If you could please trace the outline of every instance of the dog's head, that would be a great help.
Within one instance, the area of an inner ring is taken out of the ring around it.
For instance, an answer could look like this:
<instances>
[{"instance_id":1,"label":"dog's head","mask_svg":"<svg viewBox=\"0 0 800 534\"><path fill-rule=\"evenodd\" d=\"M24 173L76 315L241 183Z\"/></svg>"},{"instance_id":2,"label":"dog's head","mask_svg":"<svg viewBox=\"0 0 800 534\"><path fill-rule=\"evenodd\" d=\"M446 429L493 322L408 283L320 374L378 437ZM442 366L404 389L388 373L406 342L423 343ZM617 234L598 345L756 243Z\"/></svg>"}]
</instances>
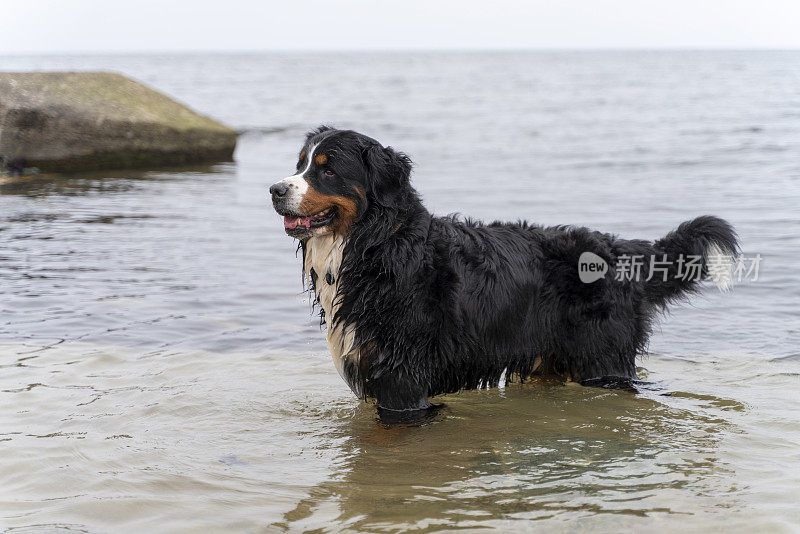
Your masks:
<instances>
[{"instance_id":1,"label":"dog's head","mask_svg":"<svg viewBox=\"0 0 800 534\"><path fill-rule=\"evenodd\" d=\"M350 130L339 130L323 126L309 133L299 155L295 174L272 185L270 191L275 210L284 217L284 226L288 235L303 240L313 236L334 233L349 235L369 209L391 208L397 201L403 191L410 188L409 181L411 162L408 157L380 144L376 140Z\"/></svg>"}]
</instances>

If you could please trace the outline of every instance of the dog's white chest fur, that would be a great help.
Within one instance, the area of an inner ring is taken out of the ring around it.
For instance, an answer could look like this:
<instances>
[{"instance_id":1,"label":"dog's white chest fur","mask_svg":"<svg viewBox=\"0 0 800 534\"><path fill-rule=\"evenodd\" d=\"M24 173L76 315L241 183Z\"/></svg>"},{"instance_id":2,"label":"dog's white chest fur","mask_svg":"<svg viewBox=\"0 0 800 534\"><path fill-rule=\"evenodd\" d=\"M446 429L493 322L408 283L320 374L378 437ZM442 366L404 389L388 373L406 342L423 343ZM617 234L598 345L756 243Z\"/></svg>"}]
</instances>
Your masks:
<instances>
[{"instance_id":1,"label":"dog's white chest fur","mask_svg":"<svg viewBox=\"0 0 800 534\"><path fill-rule=\"evenodd\" d=\"M354 333L352 327L346 329L340 324L334 326L334 318L339 306L336 296L339 285L339 277L343 251L345 244L345 239L332 233L309 238L305 246L304 275L306 284L311 285L311 268L316 274L315 292L319 304L324 310L327 326L327 343L337 369L339 373L353 389L354 385L350 383L350 378L345 374L344 364L347 358L355 362L358 357L358 351L353 347L354 339Z\"/></svg>"}]
</instances>

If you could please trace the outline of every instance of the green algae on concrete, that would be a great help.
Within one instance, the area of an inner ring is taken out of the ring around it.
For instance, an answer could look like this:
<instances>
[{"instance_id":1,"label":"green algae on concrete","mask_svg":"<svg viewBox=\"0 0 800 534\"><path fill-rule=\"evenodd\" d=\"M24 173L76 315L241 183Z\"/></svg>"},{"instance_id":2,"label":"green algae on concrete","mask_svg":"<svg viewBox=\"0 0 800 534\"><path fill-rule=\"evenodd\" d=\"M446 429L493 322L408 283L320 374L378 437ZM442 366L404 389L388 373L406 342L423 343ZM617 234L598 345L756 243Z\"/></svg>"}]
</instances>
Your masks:
<instances>
[{"instance_id":1,"label":"green algae on concrete","mask_svg":"<svg viewBox=\"0 0 800 534\"><path fill-rule=\"evenodd\" d=\"M199 114L180 103L140 83L119 74L102 72L47 72L43 73L0 73L0 152L7 160L24 159L25 165L52 172L153 167L231 160L236 142L236 133L219 122Z\"/></svg>"}]
</instances>

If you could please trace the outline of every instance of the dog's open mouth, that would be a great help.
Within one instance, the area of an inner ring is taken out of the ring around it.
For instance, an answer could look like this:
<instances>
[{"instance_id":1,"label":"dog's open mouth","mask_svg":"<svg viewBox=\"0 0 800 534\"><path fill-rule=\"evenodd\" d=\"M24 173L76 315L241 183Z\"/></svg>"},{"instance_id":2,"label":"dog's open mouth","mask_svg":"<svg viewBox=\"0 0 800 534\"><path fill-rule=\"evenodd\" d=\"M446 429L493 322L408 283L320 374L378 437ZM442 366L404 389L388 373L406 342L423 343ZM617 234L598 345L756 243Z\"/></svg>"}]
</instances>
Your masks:
<instances>
[{"instance_id":1,"label":"dog's open mouth","mask_svg":"<svg viewBox=\"0 0 800 534\"><path fill-rule=\"evenodd\" d=\"M330 225L335 217L335 209L331 207L309 216L284 215L284 228L289 235L300 235L314 228L318 228Z\"/></svg>"}]
</instances>

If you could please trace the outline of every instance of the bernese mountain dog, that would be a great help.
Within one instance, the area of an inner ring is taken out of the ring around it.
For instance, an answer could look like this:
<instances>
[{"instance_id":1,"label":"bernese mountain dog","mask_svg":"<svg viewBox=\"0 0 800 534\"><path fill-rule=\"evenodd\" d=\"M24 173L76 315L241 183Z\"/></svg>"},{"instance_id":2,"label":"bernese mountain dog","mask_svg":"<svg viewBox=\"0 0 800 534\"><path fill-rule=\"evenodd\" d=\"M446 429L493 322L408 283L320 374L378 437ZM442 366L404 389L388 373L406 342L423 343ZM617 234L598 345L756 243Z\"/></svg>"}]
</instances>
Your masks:
<instances>
[{"instance_id":1,"label":"bernese mountain dog","mask_svg":"<svg viewBox=\"0 0 800 534\"><path fill-rule=\"evenodd\" d=\"M428 398L465 389L497 387L501 379L522 381L533 375L554 375L586 385L625 384L635 379L635 357L645 351L655 317L670 303L699 289L701 279L712 279L724 290L731 280L732 257L738 252L737 236L728 222L709 215L685 222L656 242L622 239L585 228L565 226L544 227L524 222L483 222L431 215L410 183L412 164L408 156L357 132L322 126L308 134L297 161L297 172L269 187L275 210L284 217L285 233L298 240L302 255L304 279L320 309L321 321L327 324L327 342L337 370L358 397L375 400L382 419L416 418L433 408ZM582 281L578 263L585 252L596 258L596 269L607 266L607 273L595 273L595 281ZM618 266L631 258L640 258L642 276L617 276ZM684 256L696 258L697 276L686 276ZM658 263L657 276L643 276Z\"/></svg>"}]
</instances>

